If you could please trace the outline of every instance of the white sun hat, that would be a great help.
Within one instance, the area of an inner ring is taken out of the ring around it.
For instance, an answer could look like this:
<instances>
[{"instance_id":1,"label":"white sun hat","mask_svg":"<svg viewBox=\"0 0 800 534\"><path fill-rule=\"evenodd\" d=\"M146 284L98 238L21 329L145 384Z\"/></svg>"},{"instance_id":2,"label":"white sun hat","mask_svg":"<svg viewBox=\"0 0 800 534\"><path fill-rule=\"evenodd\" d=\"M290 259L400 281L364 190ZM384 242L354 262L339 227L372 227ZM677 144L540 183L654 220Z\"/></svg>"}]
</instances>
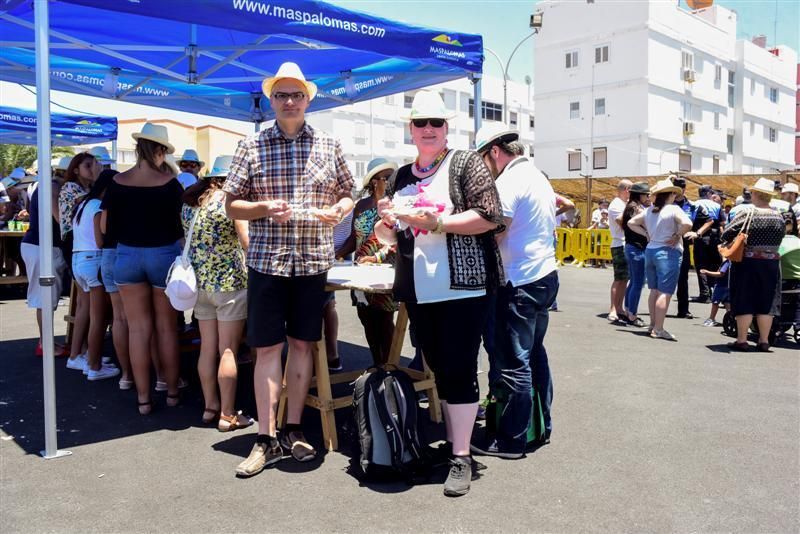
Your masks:
<instances>
[{"instance_id":1,"label":"white sun hat","mask_svg":"<svg viewBox=\"0 0 800 534\"><path fill-rule=\"evenodd\" d=\"M105 147L101 146L97 146L90 149L89 152L99 163L104 164L111 164L115 162L111 157L108 151Z\"/></svg>"},{"instance_id":2,"label":"white sun hat","mask_svg":"<svg viewBox=\"0 0 800 534\"><path fill-rule=\"evenodd\" d=\"M192 149L186 149L178 161L178 163L185 161L197 163L201 168L205 165L205 162L199 159L199 157L196 151Z\"/></svg>"},{"instance_id":3,"label":"white sun hat","mask_svg":"<svg viewBox=\"0 0 800 534\"><path fill-rule=\"evenodd\" d=\"M783 185L781 192L784 193L791 193L800 194L800 187L798 187L798 184L794 183L787 183Z\"/></svg>"},{"instance_id":4,"label":"white sun hat","mask_svg":"<svg viewBox=\"0 0 800 534\"><path fill-rule=\"evenodd\" d=\"M456 117L456 112L451 110L447 110L441 97L438 92L432 91L419 91L414 97L410 111L406 114L401 116L401 119L406 120L438 118L448 120Z\"/></svg>"},{"instance_id":5,"label":"white sun hat","mask_svg":"<svg viewBox=\"0 0 800 534\"><path fill-rule=\"evenodd\" d=\"M195 274L193 268L189 262L180 262L176 261L173 265L167 278L168 282L166 287L165 292L173 308L178 311L186 311L194 307L197 301L198 293Z\"/></svg>"},{"instance_id":6,"label":"white sun hat","mask_svg":"<svg viewBox=\"0 0 800 534\"><path fill-rule=\"evenodd\" d=\"M272 88L274 84L283 79L293 79L303 84L306 89L309 101L313 100L317 93L317 87L315 83L307 81L299 66L295 63L291 62L285 62L279 68L275 76L264 79L262 83L262 90L265 96L271 98Z\"/></svg>"},{"instance_id":7,"label":"white sun hat","mask_svg":"<svg viewBox=\"0 0 800 534\"><path fill-rule=\"evenodd\" d=\"M773 181L763 177L762 177L757 180L756 184L749 188L752 191L756 191L767 194L772 196L776 195L775 189L775 185Z\"/></svg>"},{"instance_id":8,"label":"white sun hat","mask_svg":"<svg viewBox=\"0 0 800 534\"><path fill-rule=\"evenodd\" d=\"M54 167L54 170L61 170L65 171L68 169L72 159L72 156L65 156L60 158Z\"/></svg>"},{"instance_id":9,"label":"white sun hat","mask_svg":"<svg viewBox=\"0 0 800 534\"><path fill-rule=\"evenodd\" d=\"M480 153L490 150L495 145L501 143L506 143L519 140L519 132L510 129L502 123L496 122L486 122L480 129L476 135L475 140L476 145L475 149Z\"/></svg>"},{"instance_id":10,"label":"white sun hat","mask_svg":"<svg viewBox=\"0 0 800 534\"><path fill-rule=\"evenodd\" d=\"M174 146L169 142L168 129L164 126L147 122L143 126L141 132L133 133L132 136L134 140L144 139L155 142L164 146L167 148L167 154L173 154L175 150Z\"/></svg>"},{"instance_id":11,"label":"white sun hat","mask_svg":"<svg viewBox=\"0 0 800 534\"><path fill-rule=\"evenodd\" d=\"M661 193L679 193L683 190L674 184L669 178L667 178L657 182L651 187L650 192L651 195L655 195Z\"/></svg>"},{"instance_id":12,"label":"white sun hat","mask_svg":"<svg viewBox=\"0 0 800 534\"><path fill-rule=\"evenodd\" d=\"M391 161L385 158L375 158L368 163L366 174L363 179L362 187L366 188L374 176L385 170L397 171L398 167L397 163Z\"/></svg>"},{"instance_id":13,"label":"white sun hat","mask_svg":"<svg viewBox=\"0 0 800 534\"><path fill-rule=\"evenodd\" d=\"M206 176L208 178L223 177L227 177L233 160L233 155L222 155L215 158L213 167L210 171Z\"/></svg>"}]
</instances>

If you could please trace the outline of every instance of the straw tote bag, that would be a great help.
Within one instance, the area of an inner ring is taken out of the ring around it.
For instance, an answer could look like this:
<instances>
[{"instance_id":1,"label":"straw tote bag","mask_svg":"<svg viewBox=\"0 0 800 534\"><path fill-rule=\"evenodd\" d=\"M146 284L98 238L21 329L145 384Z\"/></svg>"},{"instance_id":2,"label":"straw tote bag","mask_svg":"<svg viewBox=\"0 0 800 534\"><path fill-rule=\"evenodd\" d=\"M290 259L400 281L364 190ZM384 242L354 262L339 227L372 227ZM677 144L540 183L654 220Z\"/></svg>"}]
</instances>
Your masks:
<instances>
[{"instance_id":1,"label":"straw tote bag","mask_svg":"<svg viewBox=\"0 0 800 534\"><path fill-rule=\"evenodd\" d=\"M727 245L718 245L718 249L721 255L732 262L741 262L743 258L746 242L747 244L748 234L755 209L751 209L748 213L745 221L736 237Z\"/></svg>"}]
</instances>

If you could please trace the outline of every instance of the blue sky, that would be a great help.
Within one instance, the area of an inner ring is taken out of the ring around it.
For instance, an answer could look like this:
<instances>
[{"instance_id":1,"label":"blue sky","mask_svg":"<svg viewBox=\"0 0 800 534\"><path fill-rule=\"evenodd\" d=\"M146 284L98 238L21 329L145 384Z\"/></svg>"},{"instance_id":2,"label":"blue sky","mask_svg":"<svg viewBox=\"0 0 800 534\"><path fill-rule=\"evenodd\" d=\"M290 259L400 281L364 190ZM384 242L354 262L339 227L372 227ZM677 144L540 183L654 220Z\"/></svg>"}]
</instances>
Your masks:
<instances>
[{"instance_id":1,"label":"blue sky","mask_svg":"<svg viewBox=\"0 0 800 534\"><path fill-rule=\"evenodd\" d=\"M332 0L332 3L395 20L458 31L483 34L485 46L493 50L505 61L518 42L530 33L528 25L530 15L534 10L536 2L531 0ZM800 50L800 0L717 0L717 4L736 11L738 15L738 30L740 38L748 38L760 34L766 35L771 46L775 41L775 23L777 11L777 42ZM521 82L525 75L533 73L533 55L527 42L515 54L509 69L511 78ZM497 60L487 56L484 72L500 77L501 71ZM685 8L685 0L681 3Z\"/></svg>"}]
</instances>

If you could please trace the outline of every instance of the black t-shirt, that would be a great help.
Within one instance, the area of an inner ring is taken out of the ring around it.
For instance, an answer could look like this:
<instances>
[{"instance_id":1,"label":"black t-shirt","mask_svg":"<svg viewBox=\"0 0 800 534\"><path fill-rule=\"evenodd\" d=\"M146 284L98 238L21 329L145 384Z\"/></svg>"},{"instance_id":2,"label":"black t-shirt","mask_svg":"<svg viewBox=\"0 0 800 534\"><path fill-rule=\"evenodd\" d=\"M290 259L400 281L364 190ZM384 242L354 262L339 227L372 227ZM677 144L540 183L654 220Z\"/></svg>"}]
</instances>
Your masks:
<instances>
[{"instance_id":1,"label":"black t-shirt","mask_svg":"<svg viewBox=\"0 0 800 534\"><path fill-rule=\"evenodd\" d=\"M114 181L109 185L102 203L102 209L108 210L107 229L111 235L112 242L134 247L157 247L171 245L183 237L183 231L180 217L183 189L178 180L173 178L164 185L152 187L143 187L123 185Z\"/></svg>"},{"instance_id":2,"label":"black t-shirt","mask_svg":"<svg viewBox=\"0 0 800 534\"><path fill-rule=\"evenodd\" d=\"M637 204L634 202L629 202L623 212L623 222L622 226L624 231L626 245L632 245L641 250L646 248L648 241L646 237L629 229L627 222L637 214Z\"/></svg>"},{"instance_id":3,"label":"black t-shirt","mask_svg":"<svg viewBox=\"0 0 800 534\"><path fill-rule=\"evenodd\" d=\"M413 231L408 230L397 233L397 252L394 265L395 271L395 279L393 287L394 298L399 302L408 302L413 303L417 302L414 279L414 254L415 244ZM414 184L422 180L411 172L411 164L398 168L394 183L390 185L389 197L395 192L409 185Z\"/></svg>"}]
</instances>

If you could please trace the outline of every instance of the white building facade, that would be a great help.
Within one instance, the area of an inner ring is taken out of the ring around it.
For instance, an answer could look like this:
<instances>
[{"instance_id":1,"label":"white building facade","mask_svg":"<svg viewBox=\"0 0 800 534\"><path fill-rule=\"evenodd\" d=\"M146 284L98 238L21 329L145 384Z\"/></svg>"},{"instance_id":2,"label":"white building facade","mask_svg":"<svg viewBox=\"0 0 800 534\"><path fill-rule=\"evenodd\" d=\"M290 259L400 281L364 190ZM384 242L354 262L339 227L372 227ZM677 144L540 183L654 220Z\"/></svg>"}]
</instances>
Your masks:
<instances>
[{"instance_id":1,"label":"white building facade","mask_svg":"<svg viewBox=\"0 0 800 534\"><path fill-rule=\"evenodd\" d=\"M400 118L409 112L416 91L410 91L323 111L310 113L307 120L313 126L331 133L341 141L345 156L358 182L365 173L368 162L375 157L384 157L402 164L413 161L417 152L410 139L408 121ZM474 147L473 86L469 80L462 79L424 88L439 91L447 108L458 114L449 122L448 147L458 149L465 149ZM534 124L533 93L532 86L509 81L508 86L509 127L520 131L520 140L527 147L532 147L534 140ZM482 121L503 121L503 89L502 78L484 77L481 83Z\"/></svg>"},{"instance_id":2,"label":"white building facade","mask_svg":"<svg viewBox=\"0 0 800 534\"><path fill-rule=\"evenodd\" d=\"M536 165L553 177L576 177L587 174L597 177L657 175L672 171L700 174L769 173L793 167L796 51L782 45L770 51L763 44L736 39L736 12L716 6L690 13L673 3L654 0L633 2L548 0L536 5L544 13L543 26L535 41L535 102L538 131L535 147Z\"/></svg>"}]
</instances>

